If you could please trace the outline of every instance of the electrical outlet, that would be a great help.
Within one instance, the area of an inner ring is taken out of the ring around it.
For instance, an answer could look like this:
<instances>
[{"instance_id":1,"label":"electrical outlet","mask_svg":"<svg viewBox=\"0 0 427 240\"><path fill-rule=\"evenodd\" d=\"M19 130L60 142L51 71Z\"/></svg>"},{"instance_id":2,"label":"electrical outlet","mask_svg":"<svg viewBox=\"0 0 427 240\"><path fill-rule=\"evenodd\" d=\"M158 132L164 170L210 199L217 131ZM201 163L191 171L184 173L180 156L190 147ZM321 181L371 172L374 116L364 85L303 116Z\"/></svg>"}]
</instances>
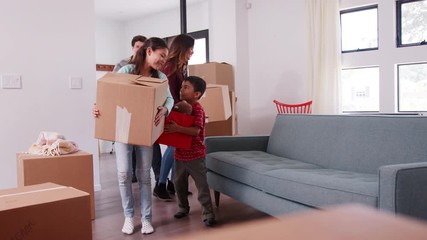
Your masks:
<instances>
[{"instance_id":1,"label":"electrical outlet","mask_svg":"<svg viewBox=\"0 0 427 240\"><path fill-rule=\"evenodd\" d=\"M22 88L21 75L13 74L6 74L2 76L2 79L1 84L3 89L20 89Z\"/></svg>"},{"instance_id":2,"label":"electrical outlet","mask_svg":"<svg viewBox=\"0 0 427 240\"><path fill-rule=\"evenodd\" d=\"M69 77L69 85L70 89L81 89L82 87L82 77Z\"/></svg>"}]
</instances>

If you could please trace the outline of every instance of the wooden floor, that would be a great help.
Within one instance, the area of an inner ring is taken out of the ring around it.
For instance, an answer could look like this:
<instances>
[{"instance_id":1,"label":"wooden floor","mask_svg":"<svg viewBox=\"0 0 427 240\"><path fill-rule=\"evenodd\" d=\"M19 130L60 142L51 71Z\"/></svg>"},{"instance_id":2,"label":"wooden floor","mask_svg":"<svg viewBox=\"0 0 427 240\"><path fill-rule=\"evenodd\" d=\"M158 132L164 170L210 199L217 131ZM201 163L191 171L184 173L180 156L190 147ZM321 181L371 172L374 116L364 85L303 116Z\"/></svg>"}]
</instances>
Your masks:
<instances>
[{"instance_id":1,"label":"wooden floor","mask_svg":"<svg viewBox=\"0 0 427 240\"><path fill-rule=\"evenodd\" d=\"M152 222L155 232L149 235L141 235L140 230L141 226L139 221L137 228L134 234L130 235L126 235L121 232L121 228L124 220L118 187L114 152L111 154L106 153L101 156L100 165L100 174L102 190L95 193L96 218L93 222L93 240L146 239L164 239L194 232L203 231L214 231L217 229L254 220L271 217L250 207L236 201L224 195L221 195L220 207L215 209L216 217L219 224L212 228L205 227L201 220L201 210L200 205L197 200L197 191L192 181L190 185L190 189L194 194L189 197L191 210L189 217L182 219L174 219L173 215L177 210L177 204L175 201L169 202L162 202L153 196L153 218ZM134 189L137 193L137 183L134 183Z\"/></svg>"}]
</instances>

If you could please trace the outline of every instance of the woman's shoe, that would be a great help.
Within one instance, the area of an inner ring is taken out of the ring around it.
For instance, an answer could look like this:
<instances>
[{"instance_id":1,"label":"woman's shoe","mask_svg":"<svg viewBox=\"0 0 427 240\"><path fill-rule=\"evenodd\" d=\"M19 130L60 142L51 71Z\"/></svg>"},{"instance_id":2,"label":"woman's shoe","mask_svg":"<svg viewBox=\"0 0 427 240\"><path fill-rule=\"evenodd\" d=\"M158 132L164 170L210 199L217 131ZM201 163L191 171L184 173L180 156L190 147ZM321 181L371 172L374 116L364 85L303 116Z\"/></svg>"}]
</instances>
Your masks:
<instances>
[{"instance_id":1,"label":"woman's shoe","mask_svg":"<svg viewBox=\"0 0 427 240\"><path fill-rule=\"evenodd\" d=\"M122 228L122 232L129 235L133 233L134 231L134 222L133 218L130 218L126 217Z\"/></svg>"},{"instance_id":2,"label":"woman's shoe","mask_svg":"<svg viewBox=\"0 0 427 240\"><path fill-rule=\"evenodd\" d=\"M177 219L180 219L185 217L188 216L188 213L184 212L178 212L173 216Z\"/></svg>"},{"instance_id":3,"label":"woman's shoe","mask_svg":"<svg viewBox=\"0 0 427 240\"><path fill-rule=\"evenodd\" d=\"M167 182L167 189L168 193L174 195L175 193L175 188L173 182L168 179Z\"/></svg>"},{"instance_id":4,"label":"woman's shoe","mask_svg":"<svg viewBox=\"0 0 427 240\"><path fill-rule=\"evenodd\" d=\"M172 199L169 194L166 188L166 183L159 183L157 191L157 197L159 200L166 201L171 201Z\"/></svg>"},{"instance_id":5,"label":"woman's shoe","mask_svg":"<svg viewBox=\"0 0 427 240\"><path fill-rule=\"evenodd\" d=\"M144 234L150 234L154 232L154 230L153 226L152 226L150 221L147 220L143 220L142 223L141 233Z\"/></svg>"}]
</instances>

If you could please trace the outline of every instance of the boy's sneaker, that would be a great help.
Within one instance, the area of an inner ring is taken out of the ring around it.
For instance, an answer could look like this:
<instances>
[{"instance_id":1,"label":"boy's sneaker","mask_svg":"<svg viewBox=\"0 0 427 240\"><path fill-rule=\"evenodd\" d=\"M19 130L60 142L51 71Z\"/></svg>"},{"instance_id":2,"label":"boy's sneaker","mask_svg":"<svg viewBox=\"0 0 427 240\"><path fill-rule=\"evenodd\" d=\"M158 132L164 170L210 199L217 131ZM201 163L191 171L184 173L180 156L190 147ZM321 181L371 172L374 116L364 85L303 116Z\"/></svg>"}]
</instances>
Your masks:
<instances>
[{"instance_id":1,"label":"boy's sneaker","mask_svg":"<svg viewBox=\"0 0 427 240\"><path fill-rule=\"evenodd\" d=\"M188 216L188 212L177 212L174 216L176 219L180 219L185 217Z\"/></svg>"},{"instance_id":2,"label":"boy's sneaker","mask_svg":"<svg viewBox=\"0 0 427 240\"><path fill-rule=\"evenodd\" d=\"M217 223L215 219L213 218L209 218L204 220L204 224L208 227L212 227L213 226Z\"/></svg>"},{"instance_id":3,"label":"boy's sneaker","mask_svg":"<svg viewBox=\"0 0 427 240\"><path fill-rule=\"evenodd\" d=\"M173 195L175 194L175 190L173 182L168 179L167 182L167 189L168 193Z\"/></svg>"},{"instance_id":4,"label":"boy's sneaker","mask_svg":"<svg viewBox=\"0 0 427 240\"><path fill-rule=\"evenodd\" d=\"M134 222L133 218L130 218L126 217L122 228L122 232L129 235L133 233L134 231Z\"/></svg>"},{"instance_id":5,"label":"boy's sneaker","mask_svg":"<svg viewBox=\"0 0 427 240\"><path fill-rule=\"evenodd\" d=\"M157 196L158 199L164 201L171 201L172 199L169 194L166 188L166 183L159 183L158 187Z\"/></svg>"},{"instance_id":6,"label":"boy's sneaker","mask_svg":"<svg viewBox=\"0 0 427 240\"><path fill-rule=\"evenodd\" d=\"M154 232L154 230L153 226L152 226L150 221L147 220L143 220L142 223L141 233L144 234L150 234Z\"/></svg>"}]
</instances>

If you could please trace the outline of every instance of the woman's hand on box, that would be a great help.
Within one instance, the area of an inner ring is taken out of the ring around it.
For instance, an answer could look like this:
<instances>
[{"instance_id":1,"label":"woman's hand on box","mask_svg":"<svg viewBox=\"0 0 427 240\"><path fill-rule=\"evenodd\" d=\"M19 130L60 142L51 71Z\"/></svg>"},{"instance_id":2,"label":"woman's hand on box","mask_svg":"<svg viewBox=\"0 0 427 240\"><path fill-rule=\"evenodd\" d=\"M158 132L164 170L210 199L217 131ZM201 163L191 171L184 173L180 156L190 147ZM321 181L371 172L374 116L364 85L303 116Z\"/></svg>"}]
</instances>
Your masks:
<instances>
[{"instance_id":1,"label":"woman's hand on box","mask_svg":"<svg viewBox=\"0 0 427 240\"><path fill-rule=\"evenodd\" d=\"M157 109L158 111L155 117L155 126L159 126L158 125L160 122L162 117L164 117L167 112L167 108L163 106L159 106Z\"/></svg>"},{"instance_id":2,"label":"woman's hand on box","mask_svg":"<svg viewBox=\"0 0 427 240\"><path fill-rule=\"evenodd\" d=\"M95 102L93 108L93 112L94 118L95 118L99 117L100 113L98 109L97 108L96 104Z\"/></svg>"}]
</instances>

